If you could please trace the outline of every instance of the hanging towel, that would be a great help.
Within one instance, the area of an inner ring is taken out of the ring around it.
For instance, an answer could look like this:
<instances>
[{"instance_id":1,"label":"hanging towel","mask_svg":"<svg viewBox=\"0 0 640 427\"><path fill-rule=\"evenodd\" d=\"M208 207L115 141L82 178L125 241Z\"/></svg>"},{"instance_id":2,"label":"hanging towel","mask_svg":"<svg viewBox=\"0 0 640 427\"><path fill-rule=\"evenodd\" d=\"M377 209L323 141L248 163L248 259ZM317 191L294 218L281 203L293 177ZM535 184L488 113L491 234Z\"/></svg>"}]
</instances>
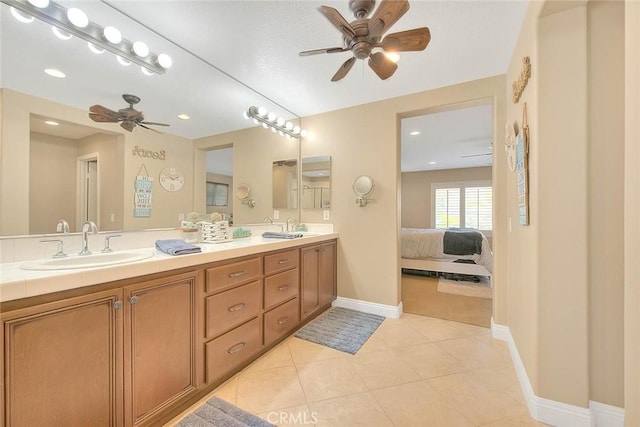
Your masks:
<instances>
[{"instance_id":1,"label":"hanging towel","mask_svg":"<svg viewBox=\"0 0 640 427\"><path fill-rule=\"evenodd\" d=\"M293 233L273 232L264 232L262 235L263 238L268 238L289 239L293 239L302 237L304 236L300 233Z\"/></svg>"},{"instance_id":2,"label":"hanging towel","mask_svg":"<svg viewBox=\"0 0 640 427\"><path fill-rule=\"evenodd\" d=\"M173 255L177 255L197 253L201 253L201 248L197 246L179 239L168 239L164 240L156 240L156 248L161 251L168 254Z\"/></svg>"}]
</instances>

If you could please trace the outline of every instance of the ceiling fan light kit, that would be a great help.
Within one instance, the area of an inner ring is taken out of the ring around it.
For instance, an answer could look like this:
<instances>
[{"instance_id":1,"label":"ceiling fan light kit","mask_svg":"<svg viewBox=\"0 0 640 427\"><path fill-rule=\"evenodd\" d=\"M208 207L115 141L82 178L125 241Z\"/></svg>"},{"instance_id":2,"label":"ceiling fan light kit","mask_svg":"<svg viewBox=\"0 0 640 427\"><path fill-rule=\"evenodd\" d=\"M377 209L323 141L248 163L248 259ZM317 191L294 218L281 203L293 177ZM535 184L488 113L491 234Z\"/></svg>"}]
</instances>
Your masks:
<instances>
[{"instance_id":1,"label":"ceiling fan light kit","mask_svg":"<svg viewBox=\"0 0 640 427\"><path fill-rule=\"evenodd\" d=\"M266 129L270 129L272 132L277 133L282 136L286 136L289 138L304 138L307 134L307 132L299 127L294 125L290 122L286 122L282 117L278 117L274 112L269 112L263 107L250 106L243 114L244 119L252 119L256 125L260 125Z\"/></svg>"},{"instance_id":2,"label":"ceiling fan light kit","mask_svg":"<svg viewBox=\"0 0 640 427\"><path fill-rule=\"evenodd\" d=\"M67 39L74 35L90 43L97 50L104 49L113 53L122 59L121 63L132 62L138 64L152 74L163 74L172 64L171 58L165 53L158 54L151 52L145 43L140 41L132 42L122 37L120 32L117 28L110 26L103 27L89 20L85 12L75 7L68 8L48 0L0 0L0 2L4 3L11 7L12 13L16 18L25 16L31 20L18 19L22 22L30 22L35 18L52 25L53 29L62 34L68 35Z\"/></svg>"},{"instance_id":3,"label":"ceiling fan light kit","mask_svg":"<svg viewBox=\"0 0 640 427\"><path fill-rule=\"evenodd\" d=\"M389 34L382 39L383 34L403 16L409 9L408 0L383 0L370 18L366 18L375 7L375 0L349 0L349 8L356 19L350 23L334 8L326 6L319 6L318 11L326 17L332 25L342 33L344 46L321 49L317 49L300 52L299 56L307 56L324 53L337 53L351 51L353 56L345 61L331 79L333 82L343 79L353 66L356 59L368 59L368 65L380 79L385 80L392 76L398 68L396 63L399 59L398 52L415 51L423 51L431 40L430 30L425 27ZM394 53L395 57L391 58L387 55Z\"/></svg>"}]
</instances>

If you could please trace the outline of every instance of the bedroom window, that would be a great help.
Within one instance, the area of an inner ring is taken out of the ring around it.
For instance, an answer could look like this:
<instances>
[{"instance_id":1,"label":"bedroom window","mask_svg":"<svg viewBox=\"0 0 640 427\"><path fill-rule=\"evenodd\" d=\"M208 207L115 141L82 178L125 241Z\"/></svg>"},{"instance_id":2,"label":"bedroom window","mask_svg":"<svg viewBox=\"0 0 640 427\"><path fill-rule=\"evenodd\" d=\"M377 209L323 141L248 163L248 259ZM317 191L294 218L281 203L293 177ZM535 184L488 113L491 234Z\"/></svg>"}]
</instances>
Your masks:
<instances>
[{"instance_id":1,"label":"bedroom window","mask_svg":"<svg viewBox=\"0 0 640 427\"><path fill-rule=\"evenodd\" d=\"M462 227L488 231L492 230L492 188L489 182L461 182L457 183L444 183L432 184L433 217L432 222L433 228L457 228Z\"/></svg>"},{"instance_id":2,"label":"bedroom window","mask_svg":"<svg viewBox=\"0 0 640 427\"><path fill-rule=\"evenodd\" d=\"M206 182L207 206L228 206L228 184L213 182Z\"/></svg>"}]
</instances>

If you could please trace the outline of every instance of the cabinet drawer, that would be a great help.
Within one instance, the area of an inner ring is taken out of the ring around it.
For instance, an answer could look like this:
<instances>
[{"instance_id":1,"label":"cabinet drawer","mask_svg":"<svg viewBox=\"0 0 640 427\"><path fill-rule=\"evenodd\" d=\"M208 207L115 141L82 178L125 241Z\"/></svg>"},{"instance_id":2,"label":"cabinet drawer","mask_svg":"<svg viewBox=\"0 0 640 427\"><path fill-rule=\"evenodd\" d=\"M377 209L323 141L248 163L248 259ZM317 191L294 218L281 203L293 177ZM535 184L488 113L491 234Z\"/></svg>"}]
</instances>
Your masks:
<instances>
[{"instance_id":1,"label":"cabinet drawer","mask_svg":"<svg viewBox=\"0 0 640 427\"><path fill-rule=\"evenodd\" d=\"M261 296L260 281L256 281L249 284L238 287L206 298L206 337L211 338L220 334L258 315L261 309Z\"/></svg>"},{"instance_id":2,"label":"cabinet drawer","mask_svg":"<svg viewBox=\"0 0 640 427\"><path fill-rule=\"evenodd\" d=\"M206 292L209 292L226 289L232 286L254 280L260 276L260 258L258 257L242 261L210 268L206 270Z\"/></svg>"},{"instance_id":3,"label":"cabinet drawer","mask_svg":"<svg viewBox=\"0 0 640 427\"><path fill-rule=\"evenodd\" d=\"M265 275L270 274L281 271L291 268L297 267L298 265L299 254L297 249L291 250L274 254L264 256L265 264Z\"/></svg>"},{"instance_id":4,"label":"cabinet drawer","mask_svg":"<svg viewBox=\"0 0 640 427\"><path fill-rule=\"evenodd\" d=\"M268 345L284 335L298 325L299 321L299 310L300 310L298 297L264 314L264 337L265 345Z\"/></svg>"},{"instance_id":5,"label":"cabinet drawer","mask_svg":"<svg viewBox=\"0 0 640 427\"><path fill-rule=\"evenodd\" d=\"M261 347L260 325L259 318L257 318L233 330L206 344L205 348L206 366L206 382L208 383L221 377L232 370L237 367L259 351Z\"/></svg>"},{"instance_id":6,"label":"cabinet drawer","mask_svg":"<svg viewBox=\"0 0 640 427\"><path fill-rule=\"evenodd\" d=\"M299 271L297 268L290 270L265 278L264 295L264 308L269 309L290 298L297 295L299 291Z\"/></svg>"}]
</instances>

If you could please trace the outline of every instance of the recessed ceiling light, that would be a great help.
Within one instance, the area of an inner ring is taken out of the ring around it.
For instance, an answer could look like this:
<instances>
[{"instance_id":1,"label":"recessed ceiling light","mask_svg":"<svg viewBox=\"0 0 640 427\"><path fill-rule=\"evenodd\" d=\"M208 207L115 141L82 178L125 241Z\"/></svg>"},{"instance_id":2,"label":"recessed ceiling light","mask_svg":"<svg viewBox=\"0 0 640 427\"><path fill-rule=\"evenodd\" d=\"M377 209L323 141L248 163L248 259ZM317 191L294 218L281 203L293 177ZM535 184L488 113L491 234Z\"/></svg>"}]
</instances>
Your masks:
<instances>
[{"instance_id":1,"label":"recessed ceiling light","mask_svg":"<svg viewBox=\"0 0 640 427\"><path fill-rule=\"evenodd\" d=\"M434 161L430 161L429 163L430 165L434 165L437 163Z\"/></svg>"},{"instance_id":2,"label":"recessed ceiling light","mask_svg":"<svg viewBox=\"0 0 640 427\"><path fill-rule=\"evenodd\" d=\"M65 78L66 76L62 71L55 69L51 68L43 70L45 73L53 77L60 78Z\"/></svg>"},{"instance_id":3,"label":"recessed ceiling light","mask_svg":"<svg viewBox=\"0 0 640 427\"><path fill-rule=\"evenodd\" d=\"M177 117L182 120L189 120L190 118L191 117L186 114L178 114Z\"/></svg>"},{"instance_id":4,"label":"recessed ceiling light","mask_svg":"<svg viewBox=\"0 0 640 427\"><path fill-rule=\"evenodd\" d=\"M47 120L46 119L45 124L52 126L59 126L59 123L55 121L51 120Z\"/></svg>"},{"instance_id":5,"label":"recessed ceiling light","mask_svg":"<svg viewBox=\"0 0 640 427\"><path fill-rule=\"evenodd\" d=\"M419 131L413 131L409 133L409 135L414 136L421 134L421 132Z\"/></svg>"}]
</instances>

